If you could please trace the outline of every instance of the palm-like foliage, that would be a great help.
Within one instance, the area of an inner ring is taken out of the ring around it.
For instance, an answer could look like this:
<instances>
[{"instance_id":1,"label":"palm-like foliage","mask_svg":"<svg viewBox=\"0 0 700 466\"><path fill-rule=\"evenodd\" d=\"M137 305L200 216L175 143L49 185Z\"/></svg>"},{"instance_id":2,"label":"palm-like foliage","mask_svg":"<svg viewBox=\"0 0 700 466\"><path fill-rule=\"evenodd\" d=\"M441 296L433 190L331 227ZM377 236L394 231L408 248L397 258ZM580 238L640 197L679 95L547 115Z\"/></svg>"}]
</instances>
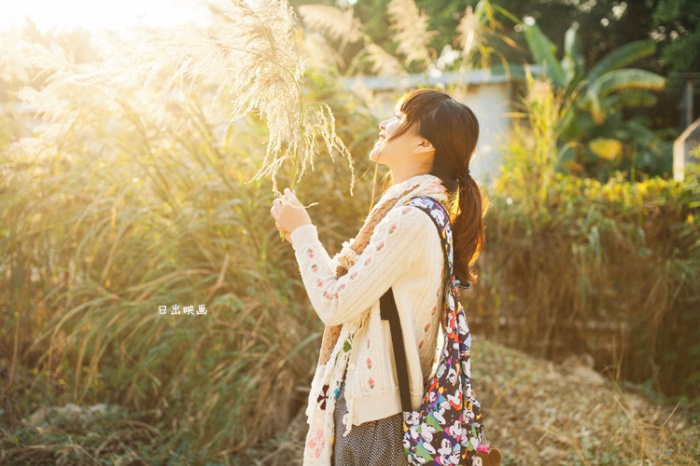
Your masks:
<instances>
[{"instance_id":1,"label":"palm-like foliage","mask_svg":"<svg viewBox=\"0 0 700 466\"><path fill-rule=\"evenodd\" d=\"M641 120L628 121L621 119L621 112L625 109L643 106L653 106L656 102L655 92L663 90L666 80L662 76L642 69L626 68L630 64L654 54L656 45L652 40L636 41L615 49L586 71L577 25L573 26L566 32L563 57L558 59L557 48L536 24L524 23L525 39L535 60L544 67L547 75L554 85L570 103L570 111L565 114L560 133L560 142L569 146L573 150L563 151L563 163L569 162L568 167L580 170L584 168L571 160L575 152L580 156L589 156L587 161L618 160L626 152L636 153L643 149L632 139L629 125L633 126L635 136L645 126ZM642 139L647 140L654 135L649 129Z\"/></svg>"}]
</instances>

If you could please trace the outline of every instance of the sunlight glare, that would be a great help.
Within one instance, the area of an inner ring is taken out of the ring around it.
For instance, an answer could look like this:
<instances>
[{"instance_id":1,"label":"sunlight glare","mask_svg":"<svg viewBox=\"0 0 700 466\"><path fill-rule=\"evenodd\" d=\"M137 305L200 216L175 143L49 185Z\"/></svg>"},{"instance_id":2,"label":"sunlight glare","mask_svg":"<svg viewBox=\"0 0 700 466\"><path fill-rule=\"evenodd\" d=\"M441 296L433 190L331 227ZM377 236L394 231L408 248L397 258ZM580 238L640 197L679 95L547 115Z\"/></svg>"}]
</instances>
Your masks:
<instances>
[{"instance_id":1,"label":"sunlight glare","mask_svg":"<svg viewBox=\"0 0 700 466\"><path fill-rule=\"evenodd\" d=\"M105 30L121 30L133 27L167 27L189 22L203 26L208 23L209 13L204 2L195 0L123 0L119 1L71 0L58 1L52 0L24 0L22 1L6 1L0 9L0 29L6 29L13 26L21 26L27 16L34 22L40 31L57 30L68 30L80 28L95 32Z\"/></svg>"}]
</instances>

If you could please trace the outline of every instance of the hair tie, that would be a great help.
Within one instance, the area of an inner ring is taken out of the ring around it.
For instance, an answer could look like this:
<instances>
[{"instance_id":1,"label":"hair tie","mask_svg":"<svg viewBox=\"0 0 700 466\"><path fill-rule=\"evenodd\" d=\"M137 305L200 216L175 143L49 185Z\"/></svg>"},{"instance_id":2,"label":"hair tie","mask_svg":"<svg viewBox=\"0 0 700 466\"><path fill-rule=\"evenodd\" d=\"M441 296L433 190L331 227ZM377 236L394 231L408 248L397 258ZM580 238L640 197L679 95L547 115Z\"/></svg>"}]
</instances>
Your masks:
<instances>
[{"instance_id":1,"label":"hair tie","mask_svg":"<svg viewBox=\"0 0 700 466\"><path fill-rule=\"evenodd\" d=\"M468 166L463 172L461 179L460 177L456 178L457 183L460 188L466 188L466 182L467 180L470 176L470 172Z\"/></svg>"}]
</instances>

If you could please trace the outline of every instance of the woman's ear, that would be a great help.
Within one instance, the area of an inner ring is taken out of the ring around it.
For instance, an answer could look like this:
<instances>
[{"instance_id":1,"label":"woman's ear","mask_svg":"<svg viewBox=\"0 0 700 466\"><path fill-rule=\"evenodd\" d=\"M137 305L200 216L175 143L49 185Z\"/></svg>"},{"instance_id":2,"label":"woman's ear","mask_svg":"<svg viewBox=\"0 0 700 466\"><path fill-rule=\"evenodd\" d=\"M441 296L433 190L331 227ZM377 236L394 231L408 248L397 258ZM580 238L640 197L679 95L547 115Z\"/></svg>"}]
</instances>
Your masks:
<instances>
[{"instance_id":1,"label":"woman's ear","mask_svg":"<svg viewBox=\"0 0 700 466\"><path fill-rule=\"evenodd\" d=\"M429 141L425 139L421 139L419 143L414 147L414 153L417 154L426 154L433 153L435 152L435 148L433 146Z\"/></svg>"}]
</instances>

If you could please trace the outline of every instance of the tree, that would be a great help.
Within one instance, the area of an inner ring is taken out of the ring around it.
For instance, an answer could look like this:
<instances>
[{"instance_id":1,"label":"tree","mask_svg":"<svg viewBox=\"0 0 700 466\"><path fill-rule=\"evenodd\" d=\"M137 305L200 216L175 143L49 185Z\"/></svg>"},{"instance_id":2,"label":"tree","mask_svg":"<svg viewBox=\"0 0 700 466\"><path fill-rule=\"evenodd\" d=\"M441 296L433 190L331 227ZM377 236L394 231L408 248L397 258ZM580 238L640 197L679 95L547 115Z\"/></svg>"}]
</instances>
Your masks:
<instances>
[{"instance_id":1,"label":"tree","mask_svg":"<svg viewBox=\"0 0 700 466\"><path fill-rule=\"evenodd\" d=\"M624 109L655 105L656 93L665 87L665 78L653 72L640 69L625 68L629 65L655 53L657 44L651 40L634 41L612 50L587 70L578 34L579 26L575 24L567 30L564 42L564 54L560 60L557 56L557 48L533 20L523 23L526 40L535 61L543 66L548 77L563 96L569 109L565 114L559 137L564 147L560 161L560 167L605 178L611 168L620 168L626 158L634 177L634 159L642 152L661 148L661 144L648 144L656 138L643 118L624 119L622 113Z\"/></svg>"},{"instance_id":2,"label":"tree","mask_svg":"<svg viewBox=\"0 0 700 466\"><path fill-rule=\"evenodd\" d=\"M655 30L651 33L662 45L662 54L664 63L670 70L681 72L696 72L700 70L700 3L695 0L647 0L647 6L656 5L653 15Z\"/></svg>"}]
</instances>

